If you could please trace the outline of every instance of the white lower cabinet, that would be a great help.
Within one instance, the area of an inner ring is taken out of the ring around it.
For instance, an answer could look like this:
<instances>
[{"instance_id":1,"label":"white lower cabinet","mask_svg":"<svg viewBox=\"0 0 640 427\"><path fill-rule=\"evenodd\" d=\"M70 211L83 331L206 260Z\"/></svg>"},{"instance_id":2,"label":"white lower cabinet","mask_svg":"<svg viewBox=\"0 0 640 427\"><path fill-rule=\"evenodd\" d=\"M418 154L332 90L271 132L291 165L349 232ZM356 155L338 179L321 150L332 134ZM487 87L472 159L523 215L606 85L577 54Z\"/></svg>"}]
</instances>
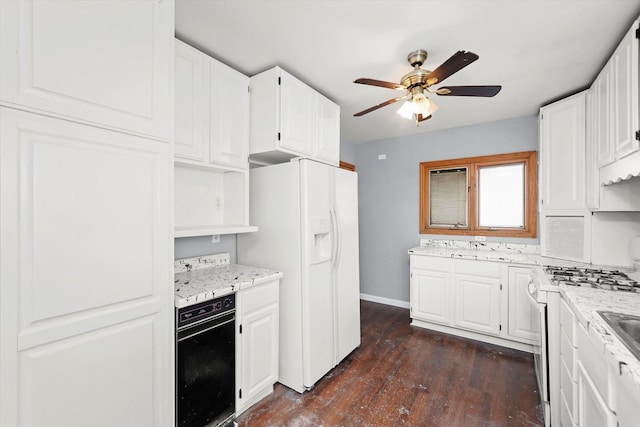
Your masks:
<instances>
[{"instance_id":1,"label":"white lower cabinet","mask_svg":"<svg viewBox=\"0 0 640 427\"><path fill-rule=\"evenodd\" d=\"M528 287L532 280L533 272L530 268L524 267L516 267L508 266L508 316L507 331L509 336L523 340L524 342L535 343L539 338L539 333L536 327L532 324L533 310L531 305L528 300Z\"/></svg>"},{"instance_id":2,"label":"white lower cabinet","mask_svg":"<svg viewBox=\"0 0 640 427\"><path fill-rule=\"evenodd\" d=\"M565 301L561 298L560 304L560 395L561 401L559 406L560 410L560 418L563 427L571 427L577 425L578 419L578 405L577 358L576 320L573 313Z\"/></svg>"},{"instance_id":3,"label":"white lower cabinet","mask_svg":"<svg viewBox=\"0 0 640 427\"><path fill-rule=\"evenodd\" d=\"M174 423L173 320L171 205L171 187L172 147L167 143L0 107L0 378L0 426L137 426L170 425Z\"/></svg>"},{"instance_id":4,"label":"white lower cabinet","mask_svg":"<svg viewBox=\"0 0 640 427\"><path fill-rule=\"evenodd\" d=\"M478 261L456 261L455 288L455 309L454 324L459 327L491 335L500 335L501 329L501 313L500 309L501 303L501 266L497 264Z\"/></svg>"},{"instance_id":5,"label":"white lower cabinet","mask_svg":"<svg viewBox=\"0 0 640 427\"><path fill-rule=\"evenodd\" d=\"M236 414L240 414L261 399L273 391L273 386L278 379L279 347L279 280L276 279L241 290L238 294L237 341L237 364L236 381L237 385Z\"/></svg>"},{"instance_id":6,"label":"white lower cabinet","mask_svg":"<svg viewBox=\"0 0 640 427\"><path fill-rule=\"evenodd\" d=\"M451 304L453 293L452 273L453 269L453 261L445 258L425 257L419 257L411 256L411 314L412 318L448 325L452 324L452 317Z\"/></svg>"},{"instance_id":7,"label":"white lower cabinet","mask_svg":"<svg viewBox=\"0 0 640 427\"><path fill-rule=\"evenodd\" d=\"M578 427L616 427L617 423L614 414L608 407L603 397L600 393L580 360L578 363Z\"/></svg>"},{"instance_id":8,"label":"white lower cabinet","mask_svg":"<svg viewBox=\"0 0 640 427\"><path fill-rule=\"evenodd\" d=\"M536 339L526 291L531 273L530 268L509 266L505 263L488 261L466 260L411 254L410 259L410 305L412 325L436 330L531 352L531 345Z\"/></svg>"}]
</instances>

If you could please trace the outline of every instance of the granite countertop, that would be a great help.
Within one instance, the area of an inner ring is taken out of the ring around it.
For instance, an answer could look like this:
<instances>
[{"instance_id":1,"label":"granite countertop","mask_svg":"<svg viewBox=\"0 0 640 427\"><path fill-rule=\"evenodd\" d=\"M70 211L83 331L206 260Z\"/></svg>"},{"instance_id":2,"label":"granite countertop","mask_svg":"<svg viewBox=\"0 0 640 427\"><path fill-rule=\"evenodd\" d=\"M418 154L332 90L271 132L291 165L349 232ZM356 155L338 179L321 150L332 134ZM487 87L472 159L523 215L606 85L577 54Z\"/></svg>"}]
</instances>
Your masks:
<instances>
[{"instance_id":1,"label":"granite countertop","mask_svg":"<svg viewBox=\"0 0 640 427\"><path fill-rule=\"evenodd\" d=\"M610 311L640 316L640 293L634 293L560 285L559 290L564 300L569 304L579 320L598 341L603 343L603 351L609 362L613 361L619 368L620 375L629 375L640 390L640 362L613 332L609 325L595 311ZM539 255L539 246L516 244L454 241L422 239L420 246L409 249L409 254L485 261L489 261L537 266L551 265L556 266L598 268L626 271L634 280L640 281L640 273L628 268L612 266L600 266L577 262L545 257Z\"/></svg>"},{"instance_id":2,"label":"granite countertop","mask_svg":"<svg viewBox=\"0 0 640 427\"><path fill-rule=\"evenodd\" d=\"M613 332L610 327L595 311L610 311L640 316L640 293L634 293L560 285L560 292L563 298L569 305L576 315L578 320L587 330L590 335L594 335L597 342L604 343L603 352L606 357L613 361L619 366L618 373L622 375L629 375L640 391L640 362Z\"/></svg>"},{"instance_id":3,"label":"granite countertop","mask_svg":"<svg viewBox=\"0 0 640 427\"><path fill-rule=\"evenodd\" d=\"M228 253L225 258L215 258L215 255L176 261L175 266L174 284L175 288L175 307L180 308L216 298L253 286L282 277L282 272L261 268L228 263Z\"/></svg>"}]
</instances>

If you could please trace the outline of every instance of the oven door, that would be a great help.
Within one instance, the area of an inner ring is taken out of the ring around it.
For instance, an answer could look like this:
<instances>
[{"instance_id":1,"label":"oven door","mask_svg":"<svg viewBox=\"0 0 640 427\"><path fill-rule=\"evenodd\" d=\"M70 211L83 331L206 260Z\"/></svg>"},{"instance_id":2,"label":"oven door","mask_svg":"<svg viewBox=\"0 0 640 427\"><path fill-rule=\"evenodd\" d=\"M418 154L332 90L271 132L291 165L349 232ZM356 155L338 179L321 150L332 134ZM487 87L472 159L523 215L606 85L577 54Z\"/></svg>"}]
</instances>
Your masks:
<instances>
[{"instance_id":1,"label":"oven door","mask_svg":"<svg viewBox=\"0 0 640 427\"><path fill-rule=\"evenodd\" d=\"M539 340L533 344L534 352L534 358L536 375L542 402L549 402L548 367L547 336L547 307L546 303L539 303L530 292L526 292L531 306L531 323L534 330L538 332Z\"/></svg>"}]
</instances>

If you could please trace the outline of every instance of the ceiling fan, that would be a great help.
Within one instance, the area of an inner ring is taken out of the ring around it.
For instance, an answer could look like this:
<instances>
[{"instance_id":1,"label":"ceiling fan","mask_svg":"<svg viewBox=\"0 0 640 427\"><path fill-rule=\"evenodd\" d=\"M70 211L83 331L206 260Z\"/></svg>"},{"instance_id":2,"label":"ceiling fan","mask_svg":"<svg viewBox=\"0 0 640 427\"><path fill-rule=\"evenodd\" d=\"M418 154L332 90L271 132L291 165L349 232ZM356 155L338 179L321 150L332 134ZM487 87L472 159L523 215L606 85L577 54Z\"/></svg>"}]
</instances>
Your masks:
<instances>
[{"instance_id":1,"label":"ceiling fan","mask_svg":"<svg viewBox=\"0 0 640 427\"><path fill-rule=\"evenodd\" d=\"M501 90L501 86L497 85L489 86L453 86L443 87L433 90L431 86L440 83L450 76L478 59L478 55L472 52L462 51L457 52L433 71L420 68L427 57L427 52L421 49L411 52L406 58L414 69L402 77L399 84L367 78L358 78L354 83L383 87L398 90L406 91L406 95L391 99L357 113L353 116L360 116L396 102L406 100L397 113L406 118L411 119L415 118L416 126L421 122L430 118L432 113L436 111L439 107L427 97L427 92L441 96L460 96L493 97Z\"/></svg>"}]
</instances>

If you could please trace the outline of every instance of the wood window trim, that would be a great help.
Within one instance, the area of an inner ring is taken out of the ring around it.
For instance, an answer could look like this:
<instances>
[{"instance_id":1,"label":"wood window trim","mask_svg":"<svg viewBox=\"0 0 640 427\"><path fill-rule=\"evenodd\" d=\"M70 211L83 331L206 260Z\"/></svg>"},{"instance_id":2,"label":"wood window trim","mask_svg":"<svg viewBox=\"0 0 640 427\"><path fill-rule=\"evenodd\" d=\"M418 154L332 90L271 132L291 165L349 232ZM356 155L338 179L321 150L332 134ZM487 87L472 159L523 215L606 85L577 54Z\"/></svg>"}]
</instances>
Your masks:
<instances>
[{"instance_id":1,"label":"wood window trim","mask_svg":"<svg viewBox=\"0 0 640 427\"><path fill-rule=\"evenodd\" d=\"M419 230L420 234L476 235L483 236L533 238L537 237L537 151L532 151L465 158L420 163L420 201ZM515 163L524 163L525 202L524 211L524 228L491 228L478 226L478 206L477 171L479 167L512 164ZM468 227L460 228L432 227L428 226L429 210L429 171L437 169L450 169L459 167L468 169Z\"/></svg>"}]
</instances>

